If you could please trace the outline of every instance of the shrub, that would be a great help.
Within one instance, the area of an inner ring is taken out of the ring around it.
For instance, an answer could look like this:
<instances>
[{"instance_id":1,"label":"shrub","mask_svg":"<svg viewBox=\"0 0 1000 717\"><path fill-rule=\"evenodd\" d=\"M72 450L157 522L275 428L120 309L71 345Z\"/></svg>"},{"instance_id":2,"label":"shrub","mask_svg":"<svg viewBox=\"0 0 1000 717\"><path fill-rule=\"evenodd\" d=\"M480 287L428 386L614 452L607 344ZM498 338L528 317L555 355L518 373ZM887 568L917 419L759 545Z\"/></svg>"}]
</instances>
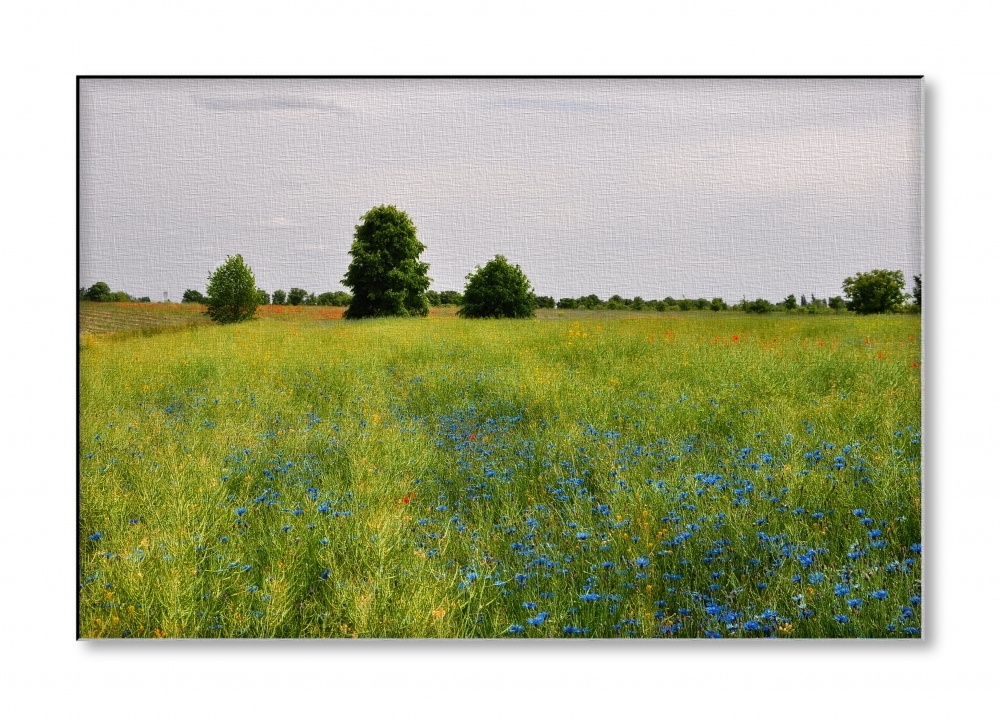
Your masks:
<instances>
[{"instance_id":1,"label":"shrub","mask_svg":"<svg viewBox=\"0 0 1000 717\"><path fill-rule=\"evenodd\" d=\"M828 299L828 304L829 308L837 311L846 309L846 305L844 300L841 296L836 296Z\"/></svg>"},{"instance_id":2,"label":"shrub","mask_svg":"<svg viewBox=\"0 0 1000 717\"><path fill-rule=\"evenodd\" d=\"M482 267L477 266L475 272L469 274L463 296L463 303L458 315L466 318L533 318L535 309L530 283L518 265L511 265L502 255L498 255Z\"/></svg>"},{"instance_id":3,"label":"shrub","mask_svg":"<svg viewBox=\"0 0 1000 717\"><path fill-rule=\"evenodd\" d=\"M572 298L561 298L557 303L557 308L562 309L573 309L577 308L578 304L577 300Z\"/></svg>"},{"instance_id":4,"label":"shrub","mask_svg":"<svg viewBox=\"0 0 1000 717\"><path fill-rule=\"evenodd\" d=\"M326 306L349 306L352 296L346 292L340 291L334 292L324 292L319 295L316 300L317 305Z\"/></svg>"},{"instance_id":5,"label":"shrub","mask_svg":"<svg viewBox=\"0 0 1000 717\"><path fill-rule=\"evenodd\" d=\"M763 298L759 298L750 302L745 302L743 307L745 312L752 313L758 313L762 314L770 312L774 310L775 306Z\"/></svg>"},{"instance_id":6,"label":"shrub","mask_svg":"<svg viewBox=\"0 0 1000 717\"><path fill-rule=\"evenodd\" d=\"M355 227L355 236L349 253L352 259L342 283L352 289L354 295L344 318L358 318L384 316L426 316L429 311L429 302L425 294L431 281L427 276L428 264L418 259L425 246L417 239L416 228L406 213L393 206L384 205L370 209L362 218L362 224Z\"/></svg>"},{"instance_id":7,"label":"shrub","mask_svg":"<svg viewBox=\"0 0 1000 717\"><path fill-rule=\"evenodd\" d=\"M439 293L441 305L461 305L463 297L461 293L454 291L443 291Z\"/></svg>"},{"instance_id":8,"label":"shrub","mask_svg":"<svg viewBox=\"0 0 1000 717\"><path fill-rule=\"evenodd\" d=\"M231 323L247 320L253 316L258 305L259 297L252 270L245 264L241 254L233 257L228 257L225 263L219 267L210 275L207 290L207 312L214 321L221 323Z\"/></svg>"},{"instance_id":9,"label":"shrub","mask_svg":"<svg viewBox=\"0 0 1000 717\"><path fill-rule=\"evenodd\" d=\"M279 289L272 293L272 304L277 305L284 305L286 301L286 293L282 290Z\"/></svg>"},{"instance_id":10,"label":"shrub","mask_svg":"<svg viewBox=\"0 0 1000 717\"><path fill-rule=\"evenodd\" d=\"M712 311L718 311L725 310L729 307L724 300L720 297L715 297L711 300L710 307Z\"/></svg>"},{"instance_id":11,"label":"shrub","mask_svg":"<svg viewBox=\"0 0 1000 717\"><path fill-rule=\"evenodd\" d=\"M535 296L533 297L536 308L549 309L555 308L556 306L555 300L551 297L547 296Z\"/></svg>"},{"instance_id":12,"label":"shrub","mask_svg":"<svg viewBox=\"0 0 1000 717\"><path fill-rule=\"evenodd\" d=\"M844 280L843 287L847 300L847 308L859 314L871 314L892 312L904 303L903 289L905 284L902 272L880 269L876 269L870 272L857 274Z\"/></svg>"},{"instance_id":13,"label":"shrub","mask_svg":"<svg viewBox=\"0 0 1000 717\"><path fill-rule=\"evenodd\" d=\"M288 294L288 304L295 306L302 304L308 295L304 289L298 288L292 288Z\"/></svg>"},{"instance_id":14,"label":"shrub","mask_svg":"<svg viewBox=\"0 0 1000 717\"><path fill-rule=\"evenodd\" d=\"M794 294L789 294L782 303L782 306L786 309L790 311L796 309L797 305L797 301Z\"/></svg>"},{"instance_id":15,"label":"shrub","mask_svg":"<svg viewBox=\"0 0 1000 717\"><path fill-rule=\"evenodd\" d=\"M192 289L188 289L183 292L182 303L190 303L207 304L207 299L199 291Z\"/></svg>"},{"instance_id":16,"label":"shrub","mask_svg":"<svg viewBox=\"0 0 1000 717\"><path fill-rule=\"evenodd\" d=\"M109 297L111 292L109 286L104 282L97 282L84 292L84 298L90 301L101 302L110 300Z\"/></svg>"}]
</instances>

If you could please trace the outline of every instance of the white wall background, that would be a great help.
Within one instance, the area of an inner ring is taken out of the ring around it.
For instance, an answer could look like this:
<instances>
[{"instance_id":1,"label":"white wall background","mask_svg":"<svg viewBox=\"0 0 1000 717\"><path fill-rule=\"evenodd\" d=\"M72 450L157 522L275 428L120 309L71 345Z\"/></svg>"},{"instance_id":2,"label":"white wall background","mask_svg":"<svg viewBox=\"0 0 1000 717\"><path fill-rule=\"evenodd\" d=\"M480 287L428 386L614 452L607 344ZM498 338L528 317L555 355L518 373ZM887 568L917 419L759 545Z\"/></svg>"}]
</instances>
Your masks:
<instances>
[{"instance_id":1,"label":"white wall background","mask_svg":"<svg viewBox=\"0 0 1000 717\"><path fill-rule=\"evenodd\" d=\"M985 713L994 708L998 623L991 604L1000 586L992 552L1000 490L994 467L998 424L996 281L998 249L994 211L998 157L996 70L997 11L988 2L692 3L566 3L504 2L477 9L463 1L425 7L408 3L198 3L182 1L148 9L132 3L5 5L0 18L3 107L0 130L6 332L2 390L4 561L0 608L0 689L5 707L15 714L192 714L329 712L360 713L579 713L898 714ZM912 74L927 75L926 414L926 641L913 643L531 643L151 643L74 643L75 619L75 75L93 73L293 73Z\"/></svg>"}]
</instances>

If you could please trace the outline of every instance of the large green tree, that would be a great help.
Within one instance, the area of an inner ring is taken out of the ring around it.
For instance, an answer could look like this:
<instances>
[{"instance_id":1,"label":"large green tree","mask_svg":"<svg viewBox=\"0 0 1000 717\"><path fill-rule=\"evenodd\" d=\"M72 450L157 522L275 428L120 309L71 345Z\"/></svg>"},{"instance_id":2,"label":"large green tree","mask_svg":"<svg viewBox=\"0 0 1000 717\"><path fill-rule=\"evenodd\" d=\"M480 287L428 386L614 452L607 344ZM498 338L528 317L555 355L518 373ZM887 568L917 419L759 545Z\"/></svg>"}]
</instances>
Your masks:
<instances>
[{"instance_id":1,"label":"large green tree","mask_svg":"<svg viewBox=\"0 0 1000 717\"><path fill-rule=\"evenodd\" d=\"M253 316L259 303L259 298L252 270L245 263L240 254L227 258L226 262L215 270L210 276L206 292L207 312L212 319L220 323L230 323L247 320Z\"/></svg>"},{"instance_id":2,"label":"large green tree","mask_svg":"<svg viewBox=\"0 0 1000 717\"><path fill-rule=\"evenodd\" d=\"M342 283L352 289L352 300L344 316L349 319L386 316L426 316L429 311L429 302L425 294L431 282L426 273L430 265L418 259L425 246L417 239L416 228L406 213L392 205L371 208L362 218L362 223L355 227L354 241L349 252L352 259Z\"/></svg>"},{"instance_id":3,"label":"large green tree","mask_svg":"<svg viewBox=\"0 0 1000 717\"><path fill-rule=\"evenodd\" d=\"M534 316L535 304L529 281L518 265L511 265L503 255L498 255L484 266L476 266L476 271L468 275L461 308L458 315L468 318L526 318Z\"/></svg>"},{"instance_id":4,"label":"large green tree","mask_svg":"<svg viewBox=\"0 0 1000 717\"><path fill-rule=\"evenodd\" d=\"M892 312L903 304L905 281L902 271L893 271L881 269L876 269L869 272L857 274L844 280L843 287L847 300L847 308L859 314L871 314Z\"/></svg>"}]
</instances>

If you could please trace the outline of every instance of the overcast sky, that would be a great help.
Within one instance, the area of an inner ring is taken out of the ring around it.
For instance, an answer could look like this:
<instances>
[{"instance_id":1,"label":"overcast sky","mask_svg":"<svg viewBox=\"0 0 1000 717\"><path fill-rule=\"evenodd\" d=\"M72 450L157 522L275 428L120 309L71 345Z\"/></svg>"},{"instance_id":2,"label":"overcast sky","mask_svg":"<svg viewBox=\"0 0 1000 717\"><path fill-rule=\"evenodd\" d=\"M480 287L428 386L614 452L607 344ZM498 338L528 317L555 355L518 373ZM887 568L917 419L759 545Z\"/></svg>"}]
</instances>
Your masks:
<instances>
[{"instance_id":1,"label":"overcast sky","mask_svg":"<svg viewBox=\"0 0 1000 717\"><path fill-rule=\"evenodd\" d=\"M538 294L663 297L782 298L788 294L838 295L845 277L874 268L903 269L909 286L921 270L923 233L923 86L921 80L458 80L95 80L80 83L80 285L102 281L136 296L179 300L184 288L204 290L208 274L229 255L242 253L265 290L298 287L317 292L341 289L355 225L369 208L390 203L407 212L417 228L435 290L462 290L466 274L498 253L521 265Z\"/></svg>"}]
</instances>

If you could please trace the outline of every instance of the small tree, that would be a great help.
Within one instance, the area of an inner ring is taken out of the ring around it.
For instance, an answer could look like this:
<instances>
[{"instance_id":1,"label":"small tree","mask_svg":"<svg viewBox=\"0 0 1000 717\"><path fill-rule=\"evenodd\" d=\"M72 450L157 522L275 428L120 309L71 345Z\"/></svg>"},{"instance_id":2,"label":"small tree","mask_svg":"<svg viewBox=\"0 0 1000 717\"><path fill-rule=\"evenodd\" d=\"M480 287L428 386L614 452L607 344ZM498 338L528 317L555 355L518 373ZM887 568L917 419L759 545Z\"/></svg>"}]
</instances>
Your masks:
<instances>
[{"instance_id":1,"label":"small tree","mask_svg":"<svg viewBox=\"0 0 1000 717\"><path fill-rule=\"evenodd\" d=\"M426 247L417 239L416 228L406 213L393 206L382 206L371 208L362 218L362 224L355 227L354 241L349 252L352 259L342 283L353 290L353 298L344 318L349 319L384 316L427 316L430 303L425 295L430 283L427 273L430 264L419 261L420 254Z\"/></svg>"},{"instance_id":2,"label":"small tree","mask_svg":"<svg viewBox=\"0 0 1000 717\"><path fill-rule=\"evenodd\" d=\"M272 304L277 305L284 305L286 301L286 292L280 289L273 292L272 297Z\"/></svg>"},{"instance_id":3,"label":"small tree","mask_svg":"<svg viewBox=\"0 0 1000 717\"><path fill-rule=\"evenodd\" d=\"M782 303L785 309L790 310L790 311L795 309L797 305L796 298L794 294L789 294Z\"/></svg>"},{"instance_id":4,"label":"small tree","mask_svg":"<svg viewBox=\"0 0 1000 717\"><path fill-rule=\"evenodd\" d=\"M904 300L903 290L905 283L902 271L893 271L881 269L876 269L870 272L857 274L844 280L843 288L848 300L847 308L859 314L870 314L891 312L901 306Z\"/></svg>"},{"instance_id":5,"label":"small tree","mask_svg":"<svg viewBox=\"0 0 1000 717\"><path fill-rule=\"evenodd\" d=\"M212 319L220 323L231 323L247 320L253 316L258 305L259 298L252 270L245 264L241 254L233 257L228 257L225 263L219 267L210 275L207 290L207 312Z\"/></svg>"},{"instance_id":6,"label":"small tree","mask_svg":"<svg viewBox=\"0 0 1000 717\"><path fill-rule=\"evenodd\" d=\"M828 298L828 306L832 309L836 311L844 310L846 308L843 298L838 296Z\"/></svg>"},{"instance_id":7,"label":"small tree","mask_svg":"<svg viewBox=\"0 0 1000 717\"><path fill-rule=\"evenodd\" d=\"M710 307L712 311L719 311L726 310L728 307L725 301L720 297L715 297L711 300Z\"/></svg>"},{"instance_id":8,"label":"small tree","mask_svg":"<svg viewBox=\"0 0 1000 717\"><path fill-rule=\"evenodd\" d=\"M302 304L309 294L304 289L298 288L292 288L288 294L288 304L295 306Z\"/></svg>"},{"instance_id":9,"label":"small tree","mask_svg":"<svg viewBox=\"0 0 1000 717\"><path fill-rule=\"evenodd\" d=\"M759 298L753 301L746 302L743 307L746 312L759 313L764 314L774 310L774 305L762 298Z\"/></svg>"},{"instance_id":10,"label":"small tree","mask_svg":"<svg viewBox=\"0 0 1000 717\"><path fill-rule=\"evenodd\" d=\"M270 302L270 295L265 291L259 288L257 292L258 296L258 305L268 305Z\"/></svg>"},{"instance_id":11,"label":"small tree","mask_svg":"<svg viewBox=\"0 0 1000 717\"><path fill-rule=\"evenodd\" d=\"M184 291L182 298L182 303L191 303L206 304L207 302L206 298L198 291L193 289L189 289Z\"/></svg>"},{"instance_id":12,"label":"small tree","mask_svg":"<svg viewBox=\"0 0 1000 717\"><path fill-rule=\"evenodd\" d=\"M461 308L458 315L467 318L529 318L534 316L535 307L532 295L530 283L518 265L509 264L504 256L498 255L482 267L477 266L475 272L468 275Z\"/></svg>"},{"instance_id":13,"label":"small tree","mask_svg":"<svg viewBox=\"0 0 1000 717\"><path fill-rule=\"evenodd\" d=\"M913 277L914 284L913 295L915 304L919 309L922 305L922 275L917 275Z\"/></svg>"},{"instance_id":14,"label":"small tree","mask_svg":"<svg viewBox=\"0 0 1000 717\"><path fill-rule=\"evenodd\" d=\"M110 301L110 287L104 282L97 282L85 292L84 296L87 300L99 302Z\"/></svg>"},{"instance_id":15,"label":"small tree","mask_svg":"<svg viewBox=\"0 0 1000 717\"><path fill-rule=\"evenodd\" d=\"M556 307L556 303L553 297L547 296L535 296L534 300L536 308L553 309Z\"/></svg>"}]
</instances>

